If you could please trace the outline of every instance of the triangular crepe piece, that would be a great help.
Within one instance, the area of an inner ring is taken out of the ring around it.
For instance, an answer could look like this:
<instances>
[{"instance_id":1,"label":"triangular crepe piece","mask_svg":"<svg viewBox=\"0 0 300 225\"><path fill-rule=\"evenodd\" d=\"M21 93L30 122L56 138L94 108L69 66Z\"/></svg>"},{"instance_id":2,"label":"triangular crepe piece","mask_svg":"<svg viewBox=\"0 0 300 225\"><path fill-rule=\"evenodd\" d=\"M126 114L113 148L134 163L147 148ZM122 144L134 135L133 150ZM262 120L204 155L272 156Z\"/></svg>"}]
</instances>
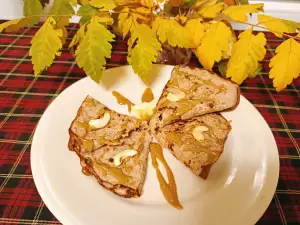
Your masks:
<instances>
[{"instance_id":1,"label":"triangular crepe piece","mask_svg":"<svg viewBox=\"0 0 300 225\"><path fill-rule=\"evenodd\" d=\"M158 127L162 127L165 125L170 124L179 120L187 120L191 118L209 113L232 109L238 105L239 101L239 86L217 75L206 70L197 68L193 69L186 67L175 67L172 72L171 77L165 88L157 105L156 112L152 118L150 124L151 128Z\"/></svg>"},{"instance_id":2,"label":"triangular crepe piece","mask_svg":"<svg viewBox=\"0 0 300 225\"><path fill-rule=\"evenodd\" d=\"M219 114L213 113L200 116L184 121L179 121L154 130L154 135L162 147L168 148L175 157L193 171L196 175L206 179L210 168L213 163L217 161L224 149L224 143L231 129L230 123L223 117ZM199 130L202 131L199 135Z\"/></svg>"},{"instance_id":3,"label":"triangular crepe piece","mask_svg":"<svg viewBox=\"0 0 300 225\"><path fill-rule=\"evenodd\" d=\"M125 115L123 115L111 110L96 100L88 96L84 101L78 111L77 115L72 124L69 130L70 136L69 145L69 149L76 152L80 158L83 171L86 175L92 175L96 177L98 181L102 186L118 195L128 198L133 197L139 197L141 194L146 172L149 147L152 138L149 132L147 123ZM121 165L116 166L116 155L124 152L126 150L135 151L136 155L127 157L122 161ZM105 124L105 118L109 117L109 122ZM100 118L102 121L97 120Z\"/></svg>"}]
</instances>

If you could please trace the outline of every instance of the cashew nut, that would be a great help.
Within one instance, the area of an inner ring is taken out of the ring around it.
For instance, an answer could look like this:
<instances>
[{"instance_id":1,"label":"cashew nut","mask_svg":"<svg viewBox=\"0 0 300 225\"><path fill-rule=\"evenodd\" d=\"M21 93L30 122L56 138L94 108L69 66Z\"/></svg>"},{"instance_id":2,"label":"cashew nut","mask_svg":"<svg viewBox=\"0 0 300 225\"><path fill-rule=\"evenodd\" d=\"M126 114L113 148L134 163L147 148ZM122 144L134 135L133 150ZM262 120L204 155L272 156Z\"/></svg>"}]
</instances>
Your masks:
<instances>
[{"instance_id":1,"label":"cashew nut","mask_svg":"<svg viewBox=\"0 0 300 225\"><path fill-rule=\"evenodd\" d=\"M137 151L132 149L126 149L128 150L124 150L116 154L113 159L114 161L114 166L118 167L119 166L121 165L123 159L125 159L127 157L131 157L136 155L137 153Z\"/></svg>"}]
</instances>

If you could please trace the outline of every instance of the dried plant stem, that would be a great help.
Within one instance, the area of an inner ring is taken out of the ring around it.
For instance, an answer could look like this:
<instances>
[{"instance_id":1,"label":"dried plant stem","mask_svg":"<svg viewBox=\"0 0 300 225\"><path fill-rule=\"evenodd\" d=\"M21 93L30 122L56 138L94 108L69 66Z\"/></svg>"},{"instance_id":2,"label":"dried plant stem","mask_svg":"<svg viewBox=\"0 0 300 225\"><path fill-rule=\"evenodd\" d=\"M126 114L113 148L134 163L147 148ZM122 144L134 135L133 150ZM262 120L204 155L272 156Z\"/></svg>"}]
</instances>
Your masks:
<instances>
[{"instance_id":1,"label":"dried plant stem","mask_svg":"<svg viewBox=\"0 0 300 225\"><path fill-rule=\"evenodd\" d=\"M258 24L252 24L247 22L243 22L230 19L228 19L226 18L227 21L232 22L236 22L242 24L248 25L254 27L260 28L270 31L270 32L282 35L286 37L292 38L296 40L300 41L300 38L296 37L298 36L293 36L285 33L281 33L276 31L271 30L265 27Z\"/></svg>"},{"instance_id":2,"label":"dried plant stem","mask_svg":"<svg viewBox=\"0 0 300 225\"><path fill-rule=\"evenodd\" d=\"M34 14L27 17L36 17L45 16L58 17L62 17L69 16L67 17L76 16L90 16L97 15L97 13L92 13L94 14L88 13L84 14L79 14L81 15L73 14L61 14L57 15L53 14L47 14L43 15L39 14ZM106 11L102 11L100 12L99 10L99 13L105 13L116 14L127 13L125 12L120 12L116 11L112 12Z\"/></svg>"},{"instance_id":3,"label":"dried plant stem","mask_svg":"<svg viewBox=\"0 0 300 225\"><path fill-rule=\"evenodd\" d=\"M300 39L299 37L290 35L285 33L281 33L273 30L271 30L259 24L251 24L251 23L234 20L230 18L226 17L221 17L221 19L224 19L228 21L229 22L234 22L247 25L254 27L261 28L271 32L274 33L290 38L292 38L298 41L300 41ZM50 14L46 15L29 15L33 17L41 16L45 16L60 17L64 17L68 16L69 17L74 16L78 16L80 15L74 14L63 14L57 15L53 14ZM112 12L107 11L106 12L110 13L115 14L126 13L124 12L116 12L118 11ZM81 14L80 16L92 16L96 14L94 14L86 13L88 14ZM105 12L105 11L103 11L104 14ZM219 18L214 18L217 19Z\"/></svg>"}]
</instances>

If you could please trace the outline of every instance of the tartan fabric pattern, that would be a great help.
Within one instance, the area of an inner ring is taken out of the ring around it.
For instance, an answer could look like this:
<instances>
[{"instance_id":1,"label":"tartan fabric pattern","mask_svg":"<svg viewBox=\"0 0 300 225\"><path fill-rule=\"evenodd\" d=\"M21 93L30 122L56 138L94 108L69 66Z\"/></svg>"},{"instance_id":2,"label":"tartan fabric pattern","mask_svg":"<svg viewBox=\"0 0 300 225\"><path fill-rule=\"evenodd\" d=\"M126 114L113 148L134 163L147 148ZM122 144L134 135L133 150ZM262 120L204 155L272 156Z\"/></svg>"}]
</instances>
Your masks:
<instances>
[{"instance_id":1,"label":"tartan fabric pattern","mask_svg":"<svg viewBox=\"0 0 300 225\"><path fill-rule=\"evenodd\" d=\"M28 53L32 37L38 29L38 26L22 29L17 33L0 33L0 143L0 224L60 224L44 204L38 193L34 184L30 166L30 151L33 134L37 124L46 108L55 98L58 94L70 85L84 77L84 73L76 64L72 55L68 52L67 47L64 47L62 55L56 58L52 66L36 78L33 74L32 67ZM268 123L274 135L278 146L280 157L280 175L276 192L268 209L256 225L293 225L300 224L300 84L300 79L296 80L284 90L278 93L272 86L272 81L268 77L268 66L269 60L274 54L274 49L283 41L266 32L268 53L263 61L263 68L261 74L255 78L246 80L241 87L241 92L248 100L252 102ZM127 43L118 38L113 46L113 53L107 64L108 68L127 64L126 58L127 52ZM67 29L72 36L76 30L76 25L72 25ZM193 56L190 65L199 66L197 59Z\"/></svg>"}]
</instances>

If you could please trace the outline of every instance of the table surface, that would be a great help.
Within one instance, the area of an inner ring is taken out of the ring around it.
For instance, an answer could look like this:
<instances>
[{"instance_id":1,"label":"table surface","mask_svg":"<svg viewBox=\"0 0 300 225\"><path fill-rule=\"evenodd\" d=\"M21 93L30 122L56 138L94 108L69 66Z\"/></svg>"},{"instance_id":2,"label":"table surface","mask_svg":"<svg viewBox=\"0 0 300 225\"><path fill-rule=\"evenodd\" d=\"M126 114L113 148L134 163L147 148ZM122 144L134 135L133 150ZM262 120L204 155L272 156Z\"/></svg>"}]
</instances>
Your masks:
<instances>
[{"instance_id":1,"label":"table surface","mask_svg":"<svg viewBox=\"0 0 300 225\"><path fill-rule=\"evenodd\" d=\"M30 152L32 139L35 128L45 109L58 94L70 85L84 77L84 73L76 64L73 57L65 47L61 56L56 58L53 65L39 76L33 76L32 67L28 53L31 39L39 27L21 29L18 33L0 34L0 145L0 224L60 224L47 208L38 193L34 183L30 166ZM300 95L300 79L296 80L284 90L278 93L272 86L272 82L268 77L268 66L269 60L274 54L274 49L283 41L266 32L268 52L263 62L263 68L261 74L255 78L247 80L241 87L241 93L252 102L268 123L276 140L280 156L280 175L276 192L269 207L257 225L280 225L284 224L293 225L300 224ZM108 62L107 67L114 67L126 64L127 46L121 39L117 39L113 47L112 57ZM76 24L68 28L70 36L76 32ZM193 56L189 65L200 66Z\"/></svg>"}]
</instances>

